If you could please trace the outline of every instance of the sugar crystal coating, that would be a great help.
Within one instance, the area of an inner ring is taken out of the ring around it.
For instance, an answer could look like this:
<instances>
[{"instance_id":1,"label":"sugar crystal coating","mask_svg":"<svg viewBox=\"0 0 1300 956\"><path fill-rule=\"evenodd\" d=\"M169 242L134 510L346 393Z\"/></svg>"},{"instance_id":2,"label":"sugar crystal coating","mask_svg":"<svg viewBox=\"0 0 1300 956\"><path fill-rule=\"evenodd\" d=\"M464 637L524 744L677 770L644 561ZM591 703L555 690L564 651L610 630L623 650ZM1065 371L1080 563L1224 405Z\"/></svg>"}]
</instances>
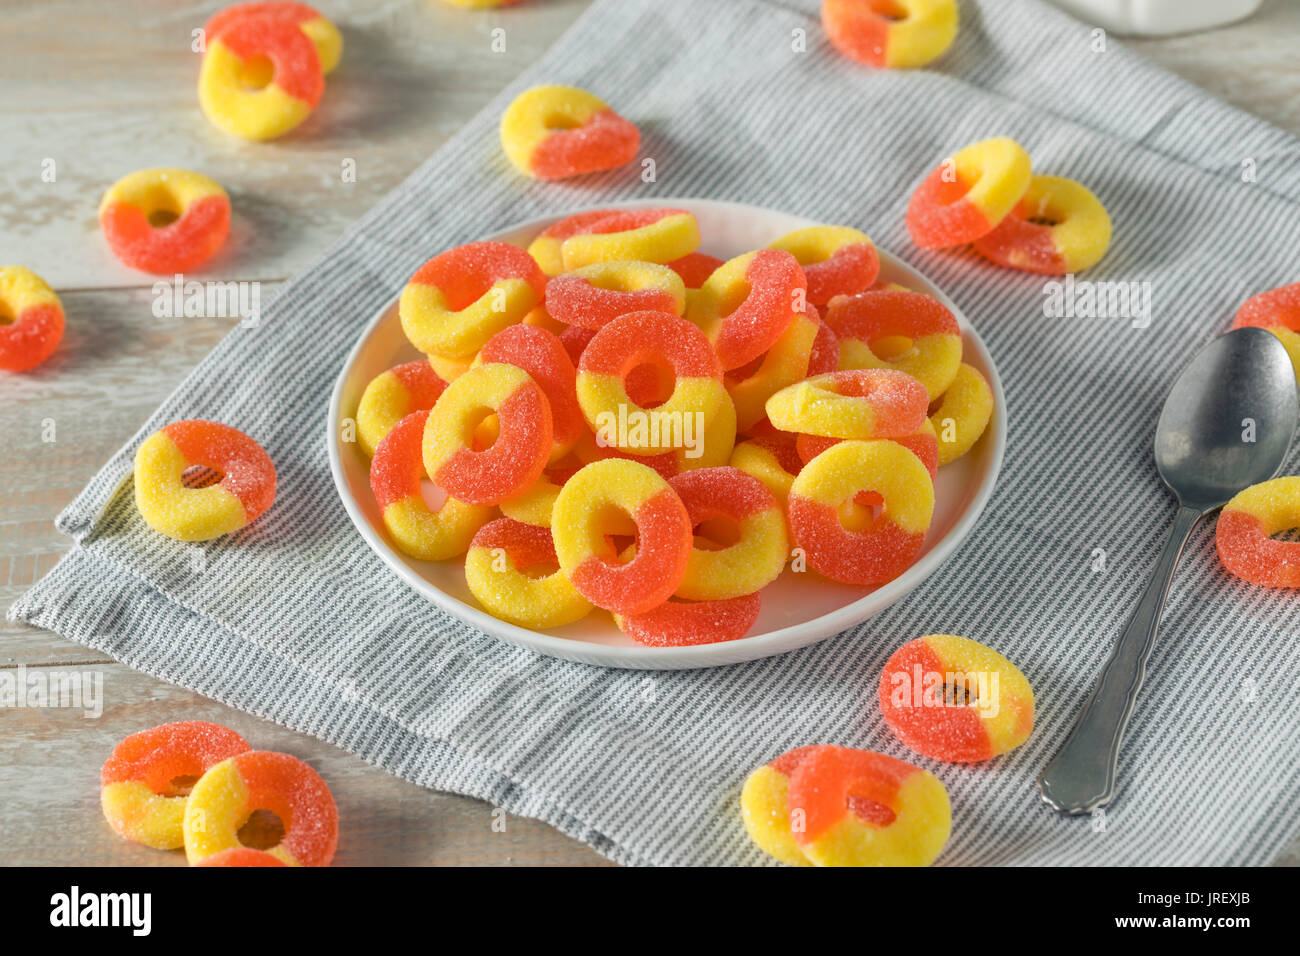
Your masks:
<instances>
[{"instance_id":1,"label":"sugar crystal coating","mask_svg":"<svg viewBox=\"0 0 1300 956\"><path fill-rule=\"evenodd\" d=\"M823 0L821 14L822 24L833 46L847 57L866 65L881 68L914 68L924 66L939 58L951 45L957 34L959 18L956 0Z\"/></svg>"},{"instance_id":2,"label":"sugar crystal coating","mask_svg":"<svg viewBox=\"0 0 1300 956\"><path fill-rule=\"evenodd\" d=\"M250 140L265 140L280 137L302 123L314 110L325 88L320 56L312 39L294 22L273 17L252 15L233 18L214 36L208 36L199 79L199 100L204 113L214 125L233 135ZM249 85L247 71L264 59L271 61L270 79L262 86Z\"/></svg>"},{"instance_id":3,"label":"sugar crystal coating","mask_svg":"<svg viewBox=\"0 0 1300 956\"><path fill-rule=\"evenodd\" d=\"M904 290L879 290L837 299L827 308L826 321L839 337L841 369L882 368L905 372L920 381L932 401L951 385L960 364L963 349L960 328L951 311L935 298L921 293ZM892 351L884 347L891 344L905 344L903 351Z\"/></svg>"},{"instance_id":4,"label":"sugar crystal coating","mask_svg":"<svg viewBox=\"0 0 1300 956\"><path fill-rule=\"evenodd\" d=\"M570 325L599 329L612 320L628 313L642 311L660 311L681 315L684 309L685 288L680 276L666 265L642 262L602 262L583 267L553 278L546 286L546 306L549 314Z\"/></svg>"},{"instance_id":5,"label":"sugar crystal coating","mask_svg":"<svg viewBox=\"0 0 1300 956\"><path fill-rule=\"evenodd\" d=\"M398 365L378 375L368 383L359 402L356 415L357 440L362 452L372 457L379 444L397 423L412 412L431 408L447 385L434 371L427 361L417 360Z\"/></svg>"},{"instance_id":6,"label":"sugar crystal coating","mask_svg":"<svg viewBox=\"0 0 1300 956\"><path fill-rule=\"evenodd\" d=\"M930 421L936 433L939 465L945 465L965 455L983 435L994 412L994 400L991 388L982 373L970 365L962 362L953 381L940 397L936 408L930 415Z\"/></svg>"},{"instance_id":7,"label":"sugar crystal coating","mask_svg":"<svg viewBox=\"0 0 1300 956\"><path fill-rule=\"evenodd\" d=\"M964 147L929 174L912 195L906 215L906 223L914 242L924 249L938 249L971 242L991 232L1012 210L1029 188L1031 177L1031 161L1024 149L1013 140L1004 137L986 140Z\"/></svg>"},{"instance_id":8,"label":"sugar crystal coating","mask_svg":"<svg viewBox=\"0 0 1300 956\"><path fill-rule=\"evenodd\" d=\"M480 351L478 361L482 363L506 363L524 370L545 395L552 419L552 447L547 462L556 463L570 451L586 426L576 396L576 369L559 337L543 328L524 324L507 327L495 335Z\"/></svg>"},{"instance_id":9,"label":"sugar crystal coating","mask_svg":"<svg viewBox=\"0 0 1300 956\"><path fill-rule=\"evenodd\" d=\"M15 372L30 369L42 363L52 355L62 338L65 322L63 307L59 298L43 279L22 265L0 266L0 313L13 321L0 322L0 370Z\"/></svg>"},{"instance_id":10,"label":"sugar crystal coating","mask_svg":"<svg viewBox=\"0 0 1300 956\"><path fill-rule=\"evenodd\" d=\"M187 170L171 168L149 168L130 173L111 186L102 199L99 210L100 226L110 249L119 260L130 267L155 274L183 273L199 267L221 248L228 235L231 213L230 201L222 187L208 177ZM170 217L171 221L158 225L153 224L159 216Z\"/></svg>"},{"instance_id":11,"label":"sugar crystal coating","mask_svg":"<svg viewBox=\"0 0 1300 956\"><path fill-rule=\"evenodd\" d=\"M618 114L594 94L574 87L549 85L530 88L517 96L502 115L499 132L503 149L511 162L521 173L540 179L554 180L615 168L634 159L640 143L640 133L635 125Z\"/></svg>"},{"instance_id":12,"label":"sugar crystal coating","mask_svg":"<svg viewBox=\"0 0 1300 956\"><path fill-rule=\"evenodd\" d=\"M234 20L251 16L283 20L291 23L298 27L314 44L324 74L331 73L341 59L343 44L342 34L333 23L308 4L283 0L270 0L270 2L248 2L232 4L220 10L207 21L204 28L205 37L216 37Z\"/></svg>"},{"instance_id":13,"label":"sugar crystal coating","mask_svg":"<svg viewBox=\"0 0 1300 956\"><path fill-rule=\"evenodd\" d=\"M875 281L879 271L879 258L871 239L858 230L840 226L816 226L794 231L771 243L768 248L785 250L794 255L804 272L807 285L807 302L820 307L839 295L853 295L867 290Z\"/></svg>"},{"instance_id":14,"label":"sugar crystal coating","mask_svg":"<svg viewBox=\"0 0 1300 956\"><path fill-rule=\"evenodd\" d=\"M1266 328L1282 341L1296 370L1297 381L1300 385L1300 283L1294 283L1252 296L1239 308L1233 323L1234 328L1249 326Z\"/></svg>"},{"instance_id":15,"label":"sugar crystal coating","mask_svg":"<svg viewBox=\"0 0 1300 956\"><path fill-rule=\"evenodd\" d=\"M489 522L476 533L466 556L465 566L466 580L471 592L489 613L501 619L522 626L537 629L563 626L585 617L594 607L560 570L550 528L519 522L507 517Z\"/></svg>"},{"instance_id":16,"label":"sugar crystal coating","mask_svg":"<svg viewBox=\"0 0 1300 956\"><path fill-rule=\"evenodd\" d=\"M735 369L759 357L774 344L802 309L806 283L802 268L791 253L777 249L763 249L736 257L714 271L691 300L687 318L704 332L724 369Z\"/></svg>"},{"instance_id":17,"label":"sugar crystal coating","mask_svg":"<svg viewBox=\"0 0 1300 956\"><path fill-rule=\"evenodd\" d=\"M729 598L695 601L669 600L639 615L616 615L615 619L621 630L639 644L660 647L679 647L738 640L746 635L757 619L761 606L761 598L757 592Z\"/></svg>"},{"instance_id":18,"label":"sugar crystal coating","mask_svg":"<svg viewBox=\"0 0 1300 956\"><path fill-rule=\"evenodd\" d=\"M1097 263L1109 247L1112 228L1109 216L1099 199L1082 184L1062 177L1034 175L1024 195L995 229L974 241L974 248L985 258L1000 265L1043 274L1060 275L1082 271Z\"/></svg>"},{"instance_id":19,"label":"sugar crystal coating","mask_svg":"<svg viewBox=\"0 0 1300 956\"><path fill-rule=\"evenodd\" d=\"M1216 549L1225 568L1238 577L1259 585L1278 588L1300 588L1300 542L1275 540L1273 536L1289 530L1300 529L1300 476L1283 476L1251 486L1233 497L1224 507L1219 516L1216 529Z\"/></svg>"}]
</instances>

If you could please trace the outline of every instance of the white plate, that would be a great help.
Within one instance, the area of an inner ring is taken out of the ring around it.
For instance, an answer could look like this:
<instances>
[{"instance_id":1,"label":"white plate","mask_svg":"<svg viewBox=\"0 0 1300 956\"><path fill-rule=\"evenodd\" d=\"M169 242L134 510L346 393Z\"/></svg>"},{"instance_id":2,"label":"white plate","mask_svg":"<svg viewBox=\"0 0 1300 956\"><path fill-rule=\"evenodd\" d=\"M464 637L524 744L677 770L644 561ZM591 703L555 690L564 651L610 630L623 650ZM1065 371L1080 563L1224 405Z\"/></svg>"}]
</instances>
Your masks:
<instances>
[{"instance_id":1,"label":"white plate","mask_svg":"<svg viewBox=\"0 0 1300 956\"><path fill-rule=\"evenodd\" d=\"M1006 438L1005 398L1000 378L983 343L954 303L918 272L881 250L881 277L933 295L951 309L963 328L964 358L988 378L997 404L988 431L969 454L939 471L933 522L918 561L898 579L873 590L832 583L811 572L798 574L788 570L762 593L762 611L749 637L736 641L672 648L638 646L618 630L609 614L598 610L580 622L546 632L536 632L498 620L482 610L467 589L461 562L423 562L407 557L390 544L368 483L368 461L356 445L341 441L343 419L353 419L364 388L373 377L396 364L420 357L401 332L396 299L373 317L343 365L330 401L326 438L332 474L341 499L364 540L407 584L440 608L485 633L544 654L589 664L628 668L669 669L715 666L765 657L808 645L856 625L903 597L934 572L970 532L991 496L1004 454ZM815 224L799 217L747 205L703 200L670 198L608 204L601 208L664 206L688 209L697 216L706 251L725 259L762 246L787 232ZM484 238L526 245L537 233L560 217L547 217L506 229Z\"/></svg>"}]
</instances>

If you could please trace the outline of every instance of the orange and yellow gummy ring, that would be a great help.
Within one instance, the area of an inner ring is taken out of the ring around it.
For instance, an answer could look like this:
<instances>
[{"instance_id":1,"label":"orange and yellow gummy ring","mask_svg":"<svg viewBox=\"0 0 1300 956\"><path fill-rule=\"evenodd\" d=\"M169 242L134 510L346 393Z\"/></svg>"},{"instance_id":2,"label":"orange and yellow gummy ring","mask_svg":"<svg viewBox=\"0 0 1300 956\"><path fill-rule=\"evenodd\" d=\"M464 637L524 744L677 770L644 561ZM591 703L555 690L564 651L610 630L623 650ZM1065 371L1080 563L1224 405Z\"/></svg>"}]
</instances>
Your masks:
<instances>
[{"instance_id":1,"label":"orange and yellow gummy ring","mask_svg":"<svg viewBox=\"0 0 1300 956\"><path fill-rule=\"evenodd\" d=\"M667 482L648 466L624 459L608 458L586 465L565 482L553 507L552 532L560 567L584 597L596 605L626 616L641 614L667 601L682 582L692 550L692 526L685 505ZM618 532L629 517L636 527L637 548L627 562L621 562L608 537Z\"/></svg>"},{"instance_id":2,"label":"orange and yellow gummy ring","mask_svg":"<svg viewBox=\"0 0 1300 956\"><path fill-rule=\"evenodd\" d=\"M918 431L926 417L927 399L924 387L914 378L900 371L882 369L839 370L813 377L781 390L769 399L766 406L769 419L774 426L785 431L848 439L888 438L911 435Z\"/></svg>"},{"instance_id":3,"label":"orange and yellow gummy ring","mask_svg":"<svg viewBox=\"0 0 1300 956\"><path fill-rule=\"evenodd\" d=\"M758 479L782 504L786 504L791 485L804 466L797 452L796 435L786 432L774 431L769 434L759 435L735 445L730 460L731 465Z\"/></svg>"},{"instance_id":4,"label":"orange and yellow gummy ring","mask_svg":"<svg viewBox=\"0 0 1300 956\"><path fill-rule=\"evenodd\" d=\"M182 273L200 266L219 250L227 238L232 208L227 194L215 181L198 173L176 168L150 168L131 173L116 182L104 195L99 208L100 225L111 251L123 263L133 268L156 274Z\"/></svg>"},{"instance_id":5,"label":"orange and yellow gummy ring","mask_svg":"<svg viewBox=\"0 0 1300 956\"><path fill-rule=\"evenodd\" d=\"M183 816L189 786L212 767L231 757L251 749L246 740L233 730L206 721L185 721L166 724L128 736L117 745L101 770L101 805L106 818L115 831L127 839L158 849L175 849L184 845Z\"/></svg>"},{"instance_id":6,"label":"orange and yellow gummy ring","mask_svg":"<svg viewBox=\"0 0 1300 956\"><path fill-rule=\"evenodd\" d=\"M934 170L917 188L911 198L906 215L907 226L914 242L924 249L938 249L975 241L990 232L1009 215L1028 190L1032 175L1030 158L1025 150L1013 140L1004 137L986 140L964 147Z\"/></svg>"},{"instance_id":7,"label":"orange and yellow gummy ring","mask_svg":"<svg viewBox=\"0 0 1300 956\"><path fill-rule=\"evenodd\" d=\"M890 657L882 672L878 695L885 722L904 745L925 756L952 762L974 762L990 759L1021 745L1031 734L1034 723L1034 696L1030 684L1019 669L999 653L981 643L956 635L932 634L907 642Z\"/></svg>"},{"instance_id":8,"label":"orange and yellow gummy ring","mask_svg":"<svg viewBox=\"0 0 1300 956\"><path fill-rule=\"evenodd\" d=\"M599 262L618 261L640 261L667 264L697 250L701 241L698 224L692 213L670 207L613 211L609 214L584 223L560 242L561 271L570 271Z\"/></svg>"},{"instance_id":9,"label":"orange and yellow gummy ring","mask_svg":"<svg viewBox=\"0 0 1300 956\"><path fill-rule=\"evenodd\" d=\"M398 422L413 412L431 408L446 387L446 383L437 376L427 361L417 360L398 365L378 375L368 383L359 402L356 415L357 439L362 451L369 457L373 456L380 443Z\"/></svg>"},{"instance_id":10,"label":"orange and yellow gummy ring","mask_svg":"<svg viewBox=\"0 0 1300 956\"><path fill-rule=\"evenodd\" d=\"M188 860L192 866L218 853L241 848L238 832L255 811L268 811L279 818L285 830L279 843L266 851L288 866L328 866L334 856L338 837L338 812L328 786L309 765L290 755L266 751L248 751L214 765L195 784L186 803L184 817L184 843Z\"/></svg>"},{"instance_id":11,"label":"orange and yellow gummy ring","mask_svg":"<svg viewBox=\"0 0 1300 956\"><path fill-rule=\"evenodd\" d=\"M521 93L509 104L500 121L500 140L507 157L519 171L534 178L554 180L615 168L633 160L640 145L640 134L635 124L619 115L597 96L573 86L546 85L531 88Z\"/></svg>"},{"instance_id":12,"label":"orange and yellow gummy ring","mask_svg":"<svg viewBox=\"0 0 1300 956\"><path fill-rule=\"evenodd\" d=\"M237 848L220 851L204 858L194 865L198 867L216 867L220 868L231 867L245 868L250 867L285 867L286 863L267 851L242 846Z\"/></svg>"},{"instance_id":13,"label":"orange and yellow gummy ring","mask_svg":"<svg viewBox=\"0 0 1300 956\"><path fill-rule=\"evenodd\" d=\"M937 439L938 465L945 465L965 455L974 445L985 431L994 411L994 402L992 390L983 374L968 364L962 362L952 383L944 392L930 417Z\"/></svg>"},{"instance_id":14,"label":"orange and yellow gummy ring","mask_svg":"<svg viewBox=\"0 0 1300 956\"><path fill-rule=\"evenodd\" d=\"M1076 181L1056 176L1033 175L1023 198L992 231L974 241L974 248L985 258L999 265L1043 274L1062 275L1087 269L1099 261L1108 249L1112 229L1109 215L1096 195Z\"/></svg>"},{"instance_id":15,"label":"orange and yellow gummy ring","mask_svg":"<svg viewBox=\"0 0 1300 956\"><path fill-rule=\"evenodd\" d=\"M1276 540L1272 537L1286 530L1300 529L1300 476L1284 476L1254 485L1237 494L1224 507L1219 517L1216 532L1216 547L1221 560L1227 570L1238 577L1259 585L1280 588L1300 588L1300 542Z\"/></svg>"},{"instance_id":16,"label":"orange and yellow gummy ring","mask_svg":"<svg viewBox=\"0 0 1300 956\"><path fill-rule=\"evenodd\" d=\"M603 208L578 213L557 221L546 228L531 241L527 250L548 277L558 276L565 271L562 252L563 242L573 236L586 233L604 220L619 214L620 210Z\"/></svg>"},{"instance_id":17,"label":"orange and yellow gummy ring","mask_svg":"<svg viewBox=\"0 0 1300 956\"><path fill-rule=\"evenodd\" d=\"M781 249L763 249L736 257L714 271L692 298L687 317L705 333L725 371L735 369L759 357L774 344L802 308L806 285L804 273L794 255Z\"/></svg>"},{"instance_id":18,"label":"orange and yellow gummy ring","mask_svg":"<svg viewBox=\"0 0 1300 956\"><path fill-rule=\"evenodd\" d=\"M399 315L405 335L420 352L456 359L470 359L496 333L521 321L544 298L546 278L532 257L522 249L503 242L474 242L440 253L419 268L402 291L399 301Z\"/></svg>"},{"instance_id":19,"label":"orange and yellow gummy ring","mask_svg":"<svg viewBox=\"0 0 1300 956\"><path fill-rule=\"evenodd\" d=\"M333 71L341 59L343 44L342 34L333 23L308 4L286 0L268 0L268 2L249 2L232 4L215 13L205 24L204 32L207 37L216 37L231 23L238 19L251 16L287 21L298 27L312 42L316 49L322 72L327 74Z\"/></svg>"},{"instance_id":20,"label":"orange and yellow gummy ring","mask_svg":"<svg viewBox=\"0 0 1300 956\"><path fill-rule=\"evenodd\" d=\"M939 464L939 443L936 430L930 420L926 418L919 431L909 436L899 436L886 439L901 445L914 453L926 467L932 480L936 477ZM801 460L806 464L833 445L840 443L843 439L804 434L799 434L796 438L796 449ZM875 500L868 497L867 502Z\"/></svg>"},{"instance_id":21,"label":"orange and yellow gummy ring","mask_svg":"<svg viewBox=\"0 0 1300 956\"><path fill-rule=\"evenodd\" d=\"M169 424L150 436L137 451L134 464L134 486L136 505L145 521L158 532L182 541L204 541L239 530L270 508L275 498L276 470L268 454L257 442L239 430L214 421L186 420ZM220 477L215 483L197 487L187 485L186 472L191 469L205 469L208 477Z\"/></svg>"},{"instance_id":22,"label":"orange and yellow gummy ring","mask_svg":"<svg viewBox=\"0 0 1300 956\"><path fill-rule=\"evenodd\" d=\"M587 616L593 606L560 570L550 529L505 517L489 522L475 534L465 559L465 576L470 591L489 613L503 620L528 628L541 629L566 625Z\"/></svg>"},{"instance_id":23,"label":"orange and yellow gummy ring","mask_svg":"<svg viewBox=\"0 0 1300 956\"><path fill-rule=\"evenodd\" d=\"M850 227L836 226L815 226L791 232L770 244L769 248L783 250L793 254L803 269L807 285L807 301L818 306L826 304L835 296L856 294L867 290L875 281L879 272L879 258L873 243L864 233Z\"/></svg>"},{"instance_id":24,"label":"orange and yellow gummy ring","mask_svg":"<svg viewBox=\"0 0 1300 956\"><path fill-rule=\"evenodd\" d=\"M548 460L551 465L560 461L573 447L586 427L576 396L576 369L561 341L555 334L537 326L522 324L508 327L495 335L481 350L476 360L477 364L504 363L518 367L527 373L546 397L552 420L552 447Z\"/></svg>"},{"instance_id":25,"label":"orange and yellow gummy ring","mask_svg":"<svg viewBox=\"0 0 1300 956\"><path fill-rule=\"evenodd\" d=\"M1290 356L1300 383L1300 283L1295 283L1255 295L1245 301L1235 316L1233 328L1249 326L1266 328L1282 341Z\"/></svg>"},{"instance_id":26,"label":"orange and yellow gummy ring","mask_svg":"<svg viewBox=\"0 0 1300 956\"><path fill-rule=\"evenodd\" d=\"M724 264L724 260L717 257L696 251L666 264L681 277L687 289L699 289L712 273Z\"/></svg>"},{"instance_id":27,"label":"orange and yellow gummy ring","mask_svg":"<svg viewBox=\"0 0 1300 956\"><path fill-rule=\"evenodd\" d=\"M660 647L688 646L736 640L745 636L754 624L761 608L761 599L758 592L730 598L701 601L682 601L671 599L641 614L635 615L614 614L615 621L621 630L639 644Z\"/></svg>"},{"instance_id":28,"label":"orange and yellow gummy ring","mask_svg":"<svg viewBox=\"0 0 1300 956\"><path fill-rule=\"evenodd\" d=\"M839 347L836 335L815 313L815 307L809 306L807 311L796 314L790 324L766 353L750 363L727 374L724 382L736 408L738 430L747 433L766 417L766 401L777 392L808 377L835 371L839 365Z\"/></svg>"},{"instance_id":29,"label":"orange and yellow gummy ring","mask_svg":"<svg viewBox=\"0 0 1300 956\"><path fill-rule=\"evenodd\" d=\"M43 279L24 266L0 266L0 371L25 371L47 360L61 342L66 320L60 299Z\"/></svg>"},{"instance_id":30,"label":"orange and yellow gummy ring","mask_svg":"<svg viewBox=\"0 0 1300 956\"><path fill-rule=\"evenodd\" d=\"M464 554L474 534L493 516L491 507L466 503L448 495L436 509L429 506L421 492L421 480L425 475L421 446L429 411L421 410L412 413L398 422L378 445L370 467L370 482L386 530L403 553L418 560L443 560Z\"/></svg>"},{"instance_id":31,"label":"orange and yellow gummy ring","mask_svg":"<svg viewBox=\"0 0 1300 956\"><path fill-rule=\"evenodd\" d=\"M569 325L598 329L619 316L637 311L657 311L683 315L685 300L685 286L679 274L667 265L645 262L616 261L595 263L553 278L547 284L545 294L547 312L556 319Z\"/></svg>"},{"instance_id":32,"label":"orange and yellow gummy ring","mask_svg":"<svg viewBox=\"0 0 1300 956\"><path fill-rule=\"evenodd\" d=\"M895 578L910 566L920 552L933 515L934 487L927 468L915 454L893 441L844 441L827 449L802 468L791 484L787 504L789 527L794 544L805 552L809 566L824 576L843 583L865 586L880 585ZM858 494L873 491L882 501L882 512L863 528L851 530L842 520L842 509L854 507Z\"/></svg>"},{"instance_id":33,"label":"orange and yellow gummy ring","mask_svg":"<svg viewBox=\"0 0 1300 956\"><path fill-rule=\"evenodd\" d=\"M259 16L246 16L233 19L215 36L209 36L200 72L199 103L210 122L229 133L247 140L266 140L281 136L300 124L312 113L324 90L323 68L315 44L294 21Z\"/></svg>"},{"instance_id":34,"label":"orange and yellow gummy ring","mask_svg":"<svg viewBox=\"0 0 1300 956\"><path fill-rule=\"evenodd\" d=\"M950 387L958 371L963 349L960 328L954 315L938 300L922 293L904 290L879 290L837 300L828 307L826 320L839 339L840 367L846 369L884 368L905 372L920 381L932 401ZM907 346L901 353L884 348L901 342Z\"/></svg>"},{"instance_id":35,"label":"orange and yellow gummy ring","mask_svg":"<svg viewBox=\"0 0 1300 956\"><path fill-rule=\"evenodd\" d=\"M821 15L823 25L832 44L843 54L857 61L874 67L909 68L924 66L941 56L951 45L957 34L959 18L956 0L823 0Z\"/></svg>"}]
</instances>

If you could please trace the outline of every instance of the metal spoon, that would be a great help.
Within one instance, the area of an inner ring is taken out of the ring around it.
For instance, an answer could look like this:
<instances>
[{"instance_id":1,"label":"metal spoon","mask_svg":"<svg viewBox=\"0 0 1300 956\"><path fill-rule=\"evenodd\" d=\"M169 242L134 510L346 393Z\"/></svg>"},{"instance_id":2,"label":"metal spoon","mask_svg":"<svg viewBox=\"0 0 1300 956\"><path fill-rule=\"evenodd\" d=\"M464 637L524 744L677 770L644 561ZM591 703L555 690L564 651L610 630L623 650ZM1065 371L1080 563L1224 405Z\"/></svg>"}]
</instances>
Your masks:
<instances>
[{"instance_id":1,"label":"metal spoon","mask_svg":"<svg viewBox=\"0 0 1300 956\"><path fill-rule=\"evenodd\" d=\"M1207 345L1177 379L1165 403L1157 426L1154 449L1157 471L1179 502L1172 529L1131 620L1122 633L1068 739L1037 780L1042 797L1054 809L1073 814L1086 813L1112 800L1119 748L1145 674L1174 570L1193 528L1205 516L1246 487L1273 477L1285 460L1300 411L1298 407L1296 373L1280 340L1264 329L1246 327L1224 334Z\"/></svg>"}]
</instances>

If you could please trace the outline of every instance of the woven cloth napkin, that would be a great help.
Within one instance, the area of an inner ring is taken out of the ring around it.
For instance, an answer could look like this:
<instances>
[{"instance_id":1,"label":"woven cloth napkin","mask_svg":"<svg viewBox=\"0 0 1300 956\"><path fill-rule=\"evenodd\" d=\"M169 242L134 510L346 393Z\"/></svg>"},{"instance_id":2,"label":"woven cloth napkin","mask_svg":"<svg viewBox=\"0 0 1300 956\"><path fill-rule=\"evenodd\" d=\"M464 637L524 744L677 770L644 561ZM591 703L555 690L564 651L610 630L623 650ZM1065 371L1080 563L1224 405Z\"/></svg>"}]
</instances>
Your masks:
<instances>
[{"instance_id":1,"label":"woven cloth napkin","mask_svg":"<svg viewBox=\"0 0 1300 956\"><path fill-rule=\"evenodd\" d=\"M1224 574L1214 554L1212 519L1195 533L1173 586L1160 639L1120 762L1121 791L1104 818L1062 818L1041 805L1033 780L1061 743L1142 586L1175 511L1152 466L1153 423L1174 376L1251 293L1292 281L1300 238L1300 144L1110 42L1102 52L1090 28L1034 0L963 1L961 35L932 71L872 71L833 53L819 28L817 0L599 0L555 47L265 307L259 327L235 329L57 519L77 546L11 609L11 616L60 633L153 675L331 741L417 784L481 797L511 812L544 819L617 861L639 864L738 864L764 861L741 827L737 793L748 770L799 744L827 742L880 750L937 771L953 798L953 833L943 864L1259 864L1271 861L1300 828L1300 710L1295 707L1297 595L1251 587ZM527 218L615 199L661 195L734 199L859 228L937 280L986 339L1007 386L1010 444L997 491L983 519L958 552L909 597L856 628L803 650L751 663L687 672L616 671L551 659L491 639L436 610L402 585L361 542L331 485L324 439L327 398L345 355L369 319L429 255ZM969 252L921 253L902 226L908 194L926 172L963 143L1006 134L1026 145L1038 170L1079 179L1105 200L1117 227L1108 257L1082 279L1150 283L1151 320L1045 316L1044 278L992 267ZM982 766L941 765L905 751L884 725L874 697L883 661L904 641L931 632L959 633L992 644L1021 666L1038 694L1037 731L1023 748ZM200 574L187 547L148 530L131 502L133 450L158 426L190 416L221 420L256 436L278 464L276 506L247 531L207 545ZM640 126L658 181L643 183L639 164L573 185L526 181L508 168L497 141L497 118L518 90L545 81L591 88Z\"/></svg>"}]
</instances>

